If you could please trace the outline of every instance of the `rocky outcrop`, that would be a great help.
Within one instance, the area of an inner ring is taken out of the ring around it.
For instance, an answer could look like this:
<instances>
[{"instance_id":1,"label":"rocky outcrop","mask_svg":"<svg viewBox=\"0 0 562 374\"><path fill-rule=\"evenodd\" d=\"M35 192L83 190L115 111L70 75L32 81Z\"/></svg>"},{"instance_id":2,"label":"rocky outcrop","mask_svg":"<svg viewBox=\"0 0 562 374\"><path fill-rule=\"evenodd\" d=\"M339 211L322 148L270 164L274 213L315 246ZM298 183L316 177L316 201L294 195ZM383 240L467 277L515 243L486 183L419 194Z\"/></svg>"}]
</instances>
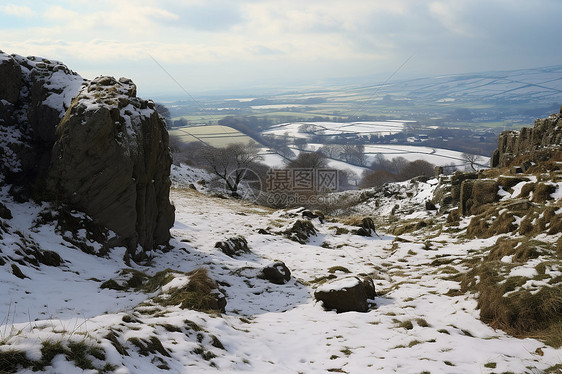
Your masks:
<instances>
[{"instance_id":1,"label":"rocky outcrop","mask_svg":"<svg viewBox=\"0 0 562 374\"><path fill-rule=\"evenodd\" d=\"M463 215L467 215L476 214L479 207L499 200L498 192L499 188L497 181L492 179L467 179L462 182L460 192L460 210Z\"/></svg>"},{"instance_id":2,"label":"rocky outcrop","mask_svg":"<svg viewBox=\"0 0 562 374\"><path fill-rule=\"evenodd\" d=\"M4 176L4 181L12 186L12 193L21 200L25 200L33 193L33 189L39 190L43 188L41 181L49 165L52 147L56 139L55 129L69 106L72 99L79 91L84 79L60 62L36 57L24 57L16 55L9 55L0 51L0 160L0 179Z\"/></svg>"},{"instance_id":3,"label":"rocky outcrop","mask_svg":"<svg viewBox=\"0 0 562 374\"><path fill-rule=\"evenodd\" d=\"M547 118L536 120L533 128L523 128L519 131L505 131L500 134L498 140L498 147L494 152L491 159L491 167L506 167L525 164L530 165L551 159L557 152L560 157L560 149L562 145L562 107L561 113L553 114Z\"/></svg>"},{"instance_id":4,"label":"rocky outcrop","mask_svg":"<svg viewBox=\"0 0 562 374\"><path fill-rule=\"evenodd\" d=\"M155 110L153 103L136 97L136 87L131 80L123 78L117 80L111 77L99 77L85 85L74 99L56 130L57 139L52 150L52 157L46 185L47 196L54 200L65 202L91 216L95 221L117 233L120 244L127 246L130 254L136 257L139 246L146 251L152 250L155 246L166 243L170 237L169 230L174 221L174 209L169 200L171 156L168 147L168 136L165 123Z\"/></svg>"}]
</instances>

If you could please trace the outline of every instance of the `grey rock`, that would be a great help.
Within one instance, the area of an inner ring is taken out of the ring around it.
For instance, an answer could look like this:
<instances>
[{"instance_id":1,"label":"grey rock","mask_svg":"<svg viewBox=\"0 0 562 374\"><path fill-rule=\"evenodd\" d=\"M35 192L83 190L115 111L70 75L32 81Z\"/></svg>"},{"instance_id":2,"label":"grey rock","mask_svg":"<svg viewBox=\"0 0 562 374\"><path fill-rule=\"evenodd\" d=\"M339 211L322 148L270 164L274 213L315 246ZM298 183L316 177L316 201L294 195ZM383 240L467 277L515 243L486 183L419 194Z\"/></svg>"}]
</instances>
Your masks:
<instances>
[{"instance_id":1,"label":"grey rock","mask_svg":"<svg viewBox=\"0 0 562 374\"><path fill-rule=\"evenodd\" d=\"M367 278L361 279L357 277L348 277L346 278L333 280L328 282L315 291L314 296L317 301L322 301L324 309L329 310L334 310L339 313L354 311L361 312L368 312L370 307L369 300L373 300L376 296L375 286L371 278ZM342 281L349 286L342 287L339 285Z\"/></svg>"},{"instance_id":2,"label":"grey rock","mask_svg":"<svg viewBox=\"0 0 562 374\"><path fill-rule=\"evenodd\" d=\"M277 261L272 264L267 266L262 269L262 277L272 283L281 285L287 283L291 278L291 273L287 266L281 261Z\"/></svg>"},{"instance_id":3,"label":"grey rock","mask_svg":"<svg viewBox=\"0 0 562 374\"><path fill-rule=\"evenodd\" d=\"M491 167L506 167L515 166L512 162L516 162L520 164L524 161L530 161L536 163L548 160L562 145L562 113L555 113L544 119L537 119L534 124L533 128L528 128L524 127L519 131L505 131L500 134L498 138L498 147L494 152L491 159Z\"/></svg>"},{"instance_id":4,"label":"grey rock","mask_svg":"<svg viewBox=\"0 0 562 374\"><path fill-rule=\"evenodd\" d=\"M174 221L174 209L169 200L171 156L168 147L168 136L165 123L157 113L153 104L133 96L137 89L130 80L122 79L118 81L111 77L98 77L84 87L74 100L57 128L57 140L53 146L51 163L46 185L48 193L56 200L67 202L73 207L86 213L99 223L117 233L121 245L127 246L129 254L135 258L143 257L137 251L138 245L145 251L152 250L155 246L167 243L170 237L169 231Z\"/></svg>"}]
</instances>

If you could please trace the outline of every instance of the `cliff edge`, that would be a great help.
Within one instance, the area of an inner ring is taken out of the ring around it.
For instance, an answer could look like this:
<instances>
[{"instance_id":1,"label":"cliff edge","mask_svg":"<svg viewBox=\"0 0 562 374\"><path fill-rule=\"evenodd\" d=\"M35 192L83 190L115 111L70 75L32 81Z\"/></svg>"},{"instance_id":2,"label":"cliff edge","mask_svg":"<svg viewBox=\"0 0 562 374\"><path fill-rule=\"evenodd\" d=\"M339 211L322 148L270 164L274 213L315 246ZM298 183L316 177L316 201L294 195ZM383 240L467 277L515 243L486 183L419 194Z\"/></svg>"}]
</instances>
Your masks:
<instances>
[{"instance_id":1,"label":"cliff edge","mask_svg":"<svg viewBox=\"0 0 562 374\"><path fill-rule=\"evenodd\" d=\"M519 131L505 131L500 134L498 138L498 147L494 152L491 158L490 165L492 168L499 167L504 167L521 166L524 173L531 165L550 160L560 161L562 158L562 106L561 113L553 114L546 118L536 120L533 128L523 128Z\"/></svg>"}]
</instances>

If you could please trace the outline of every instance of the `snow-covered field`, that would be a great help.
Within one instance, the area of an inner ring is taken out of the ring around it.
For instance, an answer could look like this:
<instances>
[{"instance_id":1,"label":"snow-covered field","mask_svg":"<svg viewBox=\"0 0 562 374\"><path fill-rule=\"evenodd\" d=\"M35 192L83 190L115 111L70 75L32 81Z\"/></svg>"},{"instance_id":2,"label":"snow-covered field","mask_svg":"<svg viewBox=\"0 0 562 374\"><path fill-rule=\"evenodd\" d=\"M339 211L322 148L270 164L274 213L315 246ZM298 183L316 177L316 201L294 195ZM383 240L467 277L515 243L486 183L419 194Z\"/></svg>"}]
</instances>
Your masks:
<instances>
[{"instance_id":1,"label":"snow-covered field","mask_svg":"<svg viewBox=\"0 0 562 374\"><path fill-rule=\"evenodd\" d=\"M312 133L316 134L329 135L349 134L366 135L376 134L377 135L389 135L401 132L404 126L407 121L379 121L375 122L358 122L348 123L326 122L308 122L286 123L275 125L263 133L282 136L286 134L289 136L297 138L308 138ZM305 128L307 128L306 132L301 131Z\"/></svg>"},{"instance_id":2,"label":"snow-covered field","mask_svg":"<svg viewBox=\"0 0 562 374\"><path fill-rule=\"evenodd\" d=\"M463 157L461 152L443 149L420 146L398 145L365 145L365 166L353 165L340 160L328 159L329 167L335 168L341 170L351 170L359 176L363 171L368 170L367 166L371 164L379 154L389 161L397 157L401 157L409 161L423 160L431 163L437 166L444 166L455 165L458 169L463 170L469 166L467 162ZM287 160L280 155L272 152L264 148L261 152L262 159L261 162L272 168L280 168L285 167ZM490 161L489 157L479 157L478 162L482 167L488 166ZM315 151L321 148L323 144L309 144L306 151ZM291 148L296 156L301 152L299 149Z\"/></svg>"},{"instance_id":3,"label":"snow-covered field","mask_svg":"<svg viewBox=\"0 0 562 374\"><path fill-rule=\"evenodd\" d=\"M0 274L0 354L21 349L31 359L39 359L44 341L83 342L100 346L105 352L105 362L92 358L95 368L107 363L114 373L202 373L206 372L285 373L423 373L490 373L494 372L535 373L562 362L562 349L553 349L534 339L517 339L481 323L473 295L458 295L459 283L450 279L451 272L468 270L462 261L472 251L492 245L497 238L466 240L444 232L403 235L398 239L379 228L379 237L363 237L344 232L353 228L339 221L312 221L319 233L303 245L278 234L301 217L295 211L271 210L246 202L211 197L196 191L181 189L172 190L171 198L177 210L170 252L156 252L151 265L125 264L122 260L124 249L116 248L105 258L84 254L54 232L52 224L37 224L38 213L48 207L15 203L2 191L3 200L14 216L0 239L1 255L16 261L22 258L17 242L36 243L58 253L65 262L60 266L19 266L26 278L17 278L6 264ZM226 312L209 314L172 306L162 307L148 301L160 292L122 291L99 288L104 281L123 278L123 270L137 270L151 275L166 269L181 273L204 267L226 295ZM333 274L340 278L347 272L373 276L379 296L375 300L376 306L366 313L325 311L312 295L321 278ZM419 208L431 194L436 180L414 186L404 182L398 187L414 192L411 198L389 202L379 209L367 204L360 207L361 212L384 222L395 204L402 210L411 210L410 218L431 217L434 213ZM260 269L276 260L282 260L292 272L292 279L282 286L257 277ZM215 248L215 242L242 234L247 239L251 252L232 258ZM51 373L90 373L95 371L79 369L60 353L43 371ZM162 348L145 355L134 342L160 340ZM203 174L185 172L175 180L177 185ZM447 264L435 260L445 258ZM30 368L18 372L31 373Z\"/></svg>"},{"instance_id":4,"label":"snow-covered field","mask_svg":"<svg viewBox=\"0 0 562 374\"><path fill-rule=\"evenodd\" d=\"M365 152L369 159L380 153L387 159L389 160L395 157L402 157L410 161L421 159L431 163L437 166L444 166L452 164L456 165L462 168L466 165L466 160L463 159L462 152L444 149L421 146L409 145L365 145ZM490 158L481 156L478 162L483 165L489 165Z\"/></svg>"}]
</instances>

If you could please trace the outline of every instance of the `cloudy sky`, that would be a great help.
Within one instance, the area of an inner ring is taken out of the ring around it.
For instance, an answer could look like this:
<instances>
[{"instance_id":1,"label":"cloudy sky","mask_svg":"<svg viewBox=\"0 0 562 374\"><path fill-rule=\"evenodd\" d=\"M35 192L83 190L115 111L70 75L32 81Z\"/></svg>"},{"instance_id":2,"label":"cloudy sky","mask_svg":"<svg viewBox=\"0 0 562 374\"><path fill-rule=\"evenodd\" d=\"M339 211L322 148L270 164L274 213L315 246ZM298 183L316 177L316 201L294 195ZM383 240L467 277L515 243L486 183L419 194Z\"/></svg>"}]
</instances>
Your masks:
<instances>
[{"instance_id":1,"label":"cloudy sky","mask_svg":"<svg viewBox=\"0 0 562 374\"><path fill-rule=\"evenodd\" d=\"M176 81L188 91L196 93L219 89L247 89L264 86L316 85L328 79L362 76L379 77L388 76L408 60L393 79L402 77L548 66L562 64L561 0L149 0L0 0L0 50L10 53L41 56L61 61L88 79L101 74L130 77L136 82L141 94L155 95L179 92Z\"/></svg>"}]
</instances>

